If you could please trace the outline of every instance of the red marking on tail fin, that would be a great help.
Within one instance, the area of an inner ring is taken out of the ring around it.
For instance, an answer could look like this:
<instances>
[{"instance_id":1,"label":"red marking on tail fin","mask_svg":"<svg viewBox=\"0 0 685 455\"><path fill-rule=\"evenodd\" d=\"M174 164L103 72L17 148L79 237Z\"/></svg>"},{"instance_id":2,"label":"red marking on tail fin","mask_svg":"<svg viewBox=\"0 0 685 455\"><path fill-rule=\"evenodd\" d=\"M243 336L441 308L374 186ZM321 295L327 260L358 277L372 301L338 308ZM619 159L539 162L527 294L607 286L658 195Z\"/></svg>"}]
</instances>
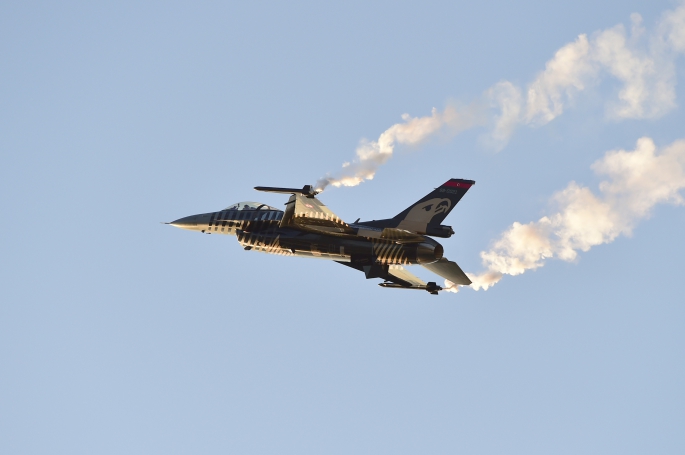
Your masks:
<instances>
[{"instance_id":1,"label":"red marking on tail fin","mask_svg":"<svg viewBox=\"0 0 685 455\"><path fill-rule=\"evenodd\" d=\"M457 182L449 180L441 186L454 187L467 189L471 187L472 185L471 183Z\"/></svg>"}]
</instances>

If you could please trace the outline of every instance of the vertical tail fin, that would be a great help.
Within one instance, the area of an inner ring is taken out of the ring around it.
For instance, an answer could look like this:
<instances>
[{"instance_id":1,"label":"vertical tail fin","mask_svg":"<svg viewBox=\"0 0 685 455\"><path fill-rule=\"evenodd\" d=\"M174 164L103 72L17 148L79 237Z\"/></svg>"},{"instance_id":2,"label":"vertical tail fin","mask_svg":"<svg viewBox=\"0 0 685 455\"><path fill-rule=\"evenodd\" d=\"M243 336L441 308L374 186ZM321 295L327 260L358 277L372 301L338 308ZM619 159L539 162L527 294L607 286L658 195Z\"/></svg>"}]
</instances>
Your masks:
<instances>
[{"instance_id":1,"label":"vertical tail fin","mask_svg":"<svg viewBox=\"0 0 685 455\"><path fill-rule=\"evenodd\" d=\"M429 236L448 237L454 233L449 226L441 226L442 222L475 182L471 180L457 179L451 179L391 219L368 221L357 224L379 228L395 228Z\"/></svg>"},{"instance_id":2,"label":"vertical tail fin","mask_svg":"<svg viewBox=\"0 0 685 455\"><path fill-rule=\"evenodd\" d=\"M451 179L394 217L393 220L398 222L397 228L417 232L426 232L429 226L439 226L468 190L471 186L475 184L474 180L455 179Z\"/></svg>"}]
</instances>

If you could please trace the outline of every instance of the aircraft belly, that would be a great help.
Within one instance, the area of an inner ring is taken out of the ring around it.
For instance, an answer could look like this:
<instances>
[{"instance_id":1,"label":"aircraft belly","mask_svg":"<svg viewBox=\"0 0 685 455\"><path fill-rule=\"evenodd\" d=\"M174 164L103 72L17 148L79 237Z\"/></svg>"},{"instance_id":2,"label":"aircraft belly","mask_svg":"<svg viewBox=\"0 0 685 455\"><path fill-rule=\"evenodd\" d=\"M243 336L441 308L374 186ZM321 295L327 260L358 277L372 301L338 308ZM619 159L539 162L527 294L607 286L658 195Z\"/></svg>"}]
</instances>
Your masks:
<instances>
[{"instance_id":1,"label":"aircraft belly","mask_svg":"<svg viewBox=\"0 0 685 455\"><path fill-rule=\"evenodd\" d=\"M332 251L329 249L322 251L321 244L309 244L283 236L255 235L244 233L237 234L239 243L247 250L278 255L302 257L332 260L343 262L350 262L350 255L345 253L344 247Z\"/></svg>"},{"instance_id":2,"label":"aircraft belly","mask_svg":"<svg viewBox=\"0 0 685 455\"><path fill-rule=\"evenodd\" d=\"M253 232L238 231L237 236L239 242L245 249L273 254L333 260L347 263L355 258L371 258L374 262L385 265L405 265L418 263L415 252L416 246L397 243L385 240L360 238L354 239L310 233L289 229L270 229L260 232Z\"/></svg>"},{"instance_id":3,"label":"aircraft belly","mask_svg":"<svg viewBox=\"0 0 685 455\"><path fill-rule=\"evenodd\" d=\"M317 254L313 254L310 252L302 251L298 251L292 256L328 260L340 262L350 262L351 259L350 256L344 256L328 254L323 253Z\"/></svg>"}]
</instances>

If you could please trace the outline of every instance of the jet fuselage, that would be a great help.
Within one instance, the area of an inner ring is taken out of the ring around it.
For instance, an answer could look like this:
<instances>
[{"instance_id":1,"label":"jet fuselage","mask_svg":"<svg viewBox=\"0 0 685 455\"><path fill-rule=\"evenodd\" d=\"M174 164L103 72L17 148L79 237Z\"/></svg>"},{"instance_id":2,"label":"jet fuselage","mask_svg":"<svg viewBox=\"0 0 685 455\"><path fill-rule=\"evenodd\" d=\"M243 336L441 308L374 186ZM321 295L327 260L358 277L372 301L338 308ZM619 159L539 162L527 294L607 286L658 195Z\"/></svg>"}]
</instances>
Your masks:
<instances>
[{"instance_id":1,"label":"jet fuselage","mask_svg":"<svg viewBox=\"0 0 685 455\"><path fill-rule=\"evenodd\" d=\"M373 257L376 263L387 265L429 264L442 259L443 247L433 239L426 237L419 243L415 242L406 244L398 243L392 240L376 239L363 236L336 233L326 234L315 233L279 226L284 215L282 210L266 209L225 210L195 215L179 219L169 224L177 227L209 234L234 235L244 249L278 255L318 258L344 262L356 261L362 258ZM350 228L367 233L373 228L351 224Z\"/></svg>"}]
</instances>

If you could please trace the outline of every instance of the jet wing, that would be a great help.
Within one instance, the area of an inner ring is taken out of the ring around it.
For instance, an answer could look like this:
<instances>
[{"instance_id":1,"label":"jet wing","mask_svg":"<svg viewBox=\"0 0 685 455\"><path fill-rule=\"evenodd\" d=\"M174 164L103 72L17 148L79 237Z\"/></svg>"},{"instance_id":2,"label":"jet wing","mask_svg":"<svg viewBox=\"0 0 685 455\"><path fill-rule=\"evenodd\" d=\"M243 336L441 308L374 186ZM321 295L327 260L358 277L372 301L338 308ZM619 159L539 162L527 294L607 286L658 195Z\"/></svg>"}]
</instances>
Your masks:
<instances>
[{"instance_id":1,"label":"jet wing","mask_svg":"<svg viewBox=\"0 0 685 455\"><path fill-rule=\"evenodd\" d=\"M408 271L401 266L391 266L388 272L388 274L392 277L387 280L389 281L398 282L392 279L393 278L409 283L413 287L425 287L426 283L425 282Z\"/></svg>"},{"instance_id":2,"label":"jet wing","mask_svg":"<svg viewBox=\"0 0 685 455\"><path fill-rule=\"evenodd\" d=\"M285 212L279 226L282 228L286 227L290 227L306 231L327 234L347 234L354 235L355 231L347 224L331 211L319 200L313 196L307 196L300 194L293 194L287 203Z\"/></svg>"},{"instance_id":3,"label":"jet wing","mask_svg":"<svg viewBox=\"0 0 685 455\"><path fill-rule=\"evenodd\" d=\"M425 288L426 283L399 265L385 266L385 267L368 263L360 263L336 261L341 264L355 269L364 272L367 279L374 278L381 278L392 283L391 287L414 288Z\"/></svg>"},{"instance_id":4,"label":"jet wing","mask_svg":"<svg viewBox=\"0 0 685 455\"><path fill-rule=\"evenodd\" d=\"M443 258L436 262L428 264L420 264L424 267L434 273L458 285L470 285L472 282L455 262L449 260L443 257Z\"/></svg>"},{"instance_id":5,"label":"jet wing","mask_svg":"<svg viewBox=\"0 0 685 455\"><path fill-rule=\"evenodd\" d=\"M335 261L341 264L361 271L365 273L367 279L374 278L381 278L385 280L383 283L379 283L379 286L386 288L404 289L425 290L432 294L437 294L443 287L437 286L435 282L425 282L408 271L401 266L397 265L383 267L370 261L366 262L349 262Z\"/></svg>"}]
</instances>

